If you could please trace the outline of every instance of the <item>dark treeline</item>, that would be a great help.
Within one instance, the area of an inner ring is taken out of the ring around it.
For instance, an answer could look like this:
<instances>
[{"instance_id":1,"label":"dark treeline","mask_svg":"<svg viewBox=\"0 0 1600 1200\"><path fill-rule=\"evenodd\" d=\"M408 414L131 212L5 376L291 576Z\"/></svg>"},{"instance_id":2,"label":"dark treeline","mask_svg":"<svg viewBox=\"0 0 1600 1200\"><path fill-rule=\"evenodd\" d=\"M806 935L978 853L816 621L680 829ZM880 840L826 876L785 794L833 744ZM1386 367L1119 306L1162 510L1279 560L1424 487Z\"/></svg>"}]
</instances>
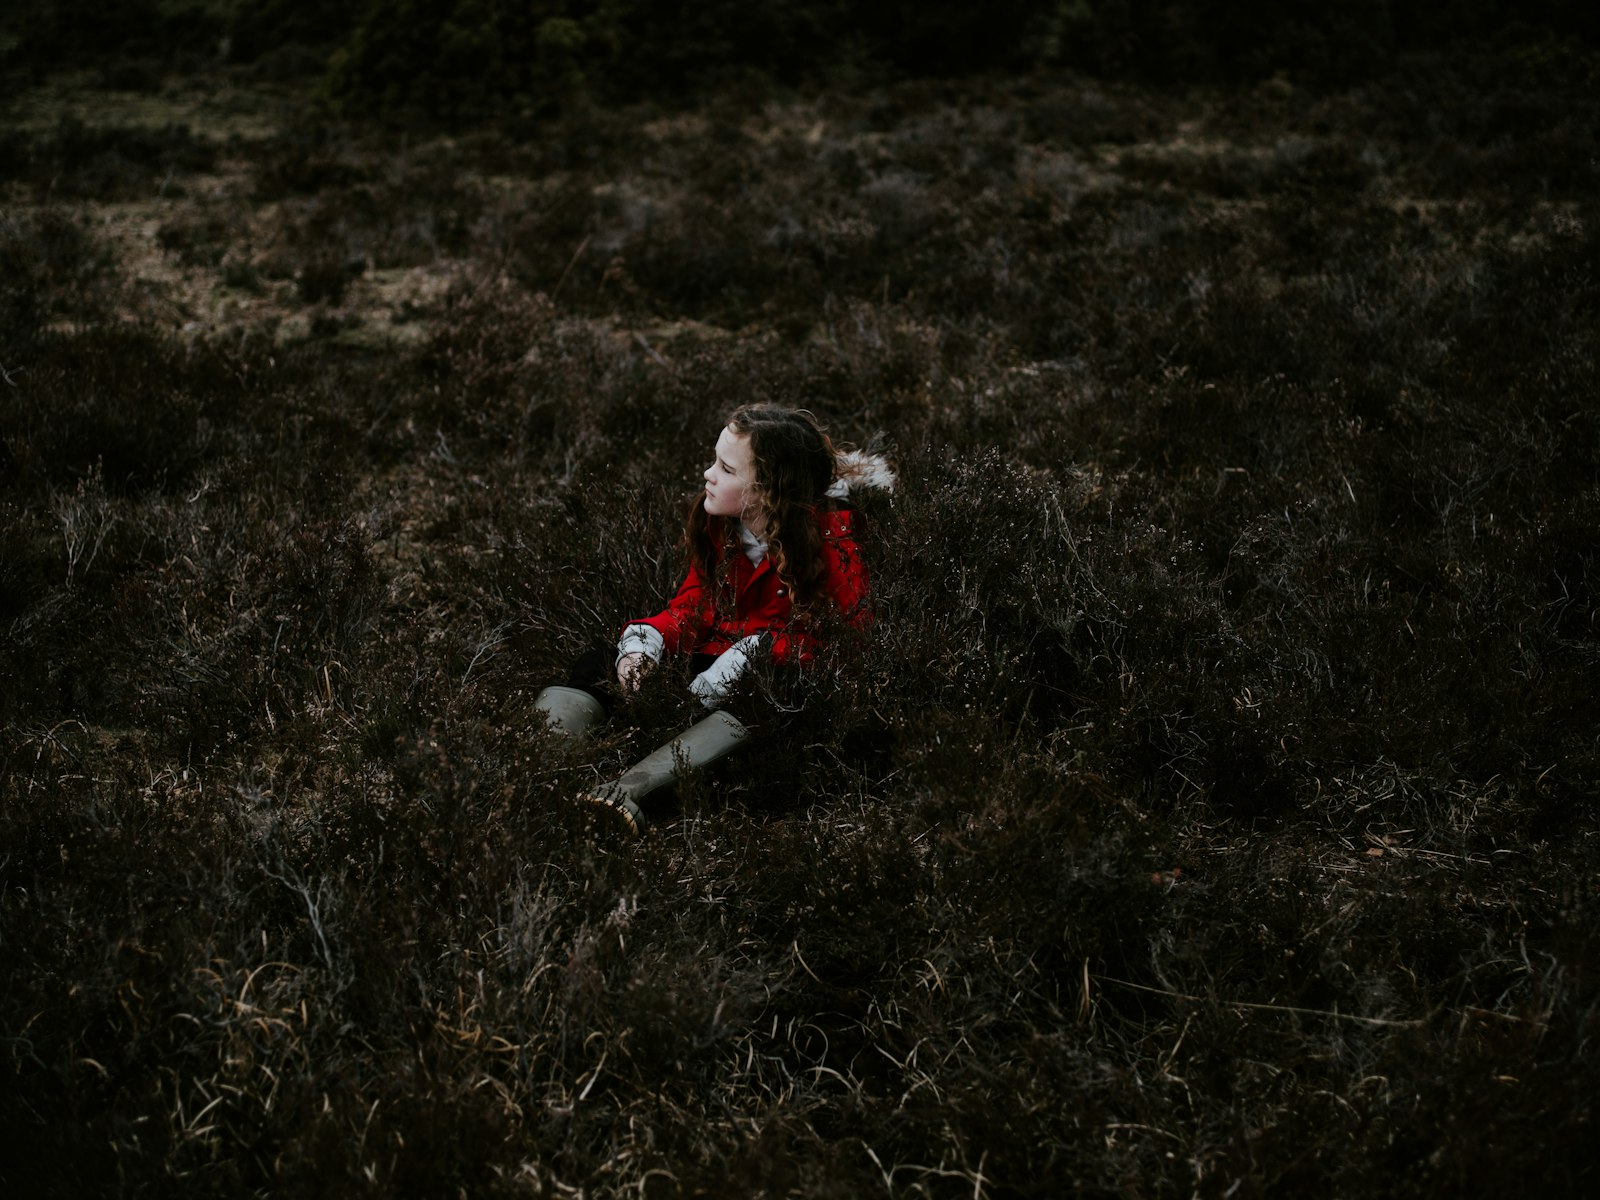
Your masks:
<instances>
[{"instance_id":1,"label":"dark treeline","mask_svg":"<svg viewBox=\"0 0 1600 1200\"><path fill-rule=\"evenodd\" d=\"M201 3L196 0L118 0L84 22L74 0L23 0L0 25L11 29L3 61L10 76L97 61L125 85L157 79L161 70L221 61L252 64L271 76L320 74L327 100L346 113L424 114L453 121L551 110L577 99L605 102L702 97L724 84L832 85L1063 66L1103 77L1171 83L1229 83L1285 72L1299 79L1338 85L1388 70L1400 54L1482 45L1535 57L1543 69L1593 74L1596 26L1593 6L1578 0L1357 0L1341 4L1261 0L1049 0L997 0L980 6L956 0L892 0L867 6L843 0L779 0L754 6L737 0L374 0L342 7L307 0Z\"/></svg>"}]
</instances>

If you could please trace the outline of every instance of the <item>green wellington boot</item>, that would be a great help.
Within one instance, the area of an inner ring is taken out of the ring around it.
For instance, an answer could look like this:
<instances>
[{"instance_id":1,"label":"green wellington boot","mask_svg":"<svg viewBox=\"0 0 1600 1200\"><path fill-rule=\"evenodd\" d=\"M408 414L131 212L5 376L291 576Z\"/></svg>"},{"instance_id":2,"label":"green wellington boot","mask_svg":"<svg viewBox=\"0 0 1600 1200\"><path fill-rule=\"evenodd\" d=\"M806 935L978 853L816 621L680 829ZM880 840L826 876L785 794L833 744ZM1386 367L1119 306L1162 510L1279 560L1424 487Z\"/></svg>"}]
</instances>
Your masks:
<instances>
[{"instance_id":1,"label":"green wellington boot","mask_svg":"<svg viewBox=\"0 0 1600 1200\"><path fill-rule=\"evenodd\" d=\"M581 689L563 686L548 686L541 691L534 701L535 710L542 712L550 729L578 738L605 719L605 709L596 697Z\"/></svg>"},{"instance_id":2,"label":"green wellington boot","mask_svg":"<svg viewBox=\"0 0 1600 1200\"><path fill-rule=\"evenodd\" d=\"M635 837L643 833L646 823L640 804L644 797L676 780L681 762L684 769L698 769L721 759L739 747L747 736L747 729L734 717L725 711L716 711L687 729L670 742L656 749L618 778L583 795L582 800L608 810L617 816L619 825Z\"/></svg>"}]
</instances>

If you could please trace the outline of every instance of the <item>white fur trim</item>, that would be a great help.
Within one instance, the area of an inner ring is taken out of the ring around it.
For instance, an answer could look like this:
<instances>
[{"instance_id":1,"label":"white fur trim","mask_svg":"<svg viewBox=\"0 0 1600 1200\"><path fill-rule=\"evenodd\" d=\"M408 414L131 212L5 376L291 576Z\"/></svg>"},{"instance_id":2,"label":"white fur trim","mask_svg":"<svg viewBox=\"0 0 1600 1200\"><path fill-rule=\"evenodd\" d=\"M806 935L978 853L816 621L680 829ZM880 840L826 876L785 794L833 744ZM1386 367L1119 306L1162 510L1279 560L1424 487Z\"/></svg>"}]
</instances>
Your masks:
<instances>
[{"instance_id":1,"label":"white fur trim","mask_svg":"<svg viewBox=\"0 0 1600 1200\"><path fill-rule=\"evenodd\" d=\"M893 468L883 456L858 450L848 450L836 454L836 478L825 494L832 498L846 501L853 492L881 491L892 494L897 484L897 475Z\"/></svg>"}]
</instances>

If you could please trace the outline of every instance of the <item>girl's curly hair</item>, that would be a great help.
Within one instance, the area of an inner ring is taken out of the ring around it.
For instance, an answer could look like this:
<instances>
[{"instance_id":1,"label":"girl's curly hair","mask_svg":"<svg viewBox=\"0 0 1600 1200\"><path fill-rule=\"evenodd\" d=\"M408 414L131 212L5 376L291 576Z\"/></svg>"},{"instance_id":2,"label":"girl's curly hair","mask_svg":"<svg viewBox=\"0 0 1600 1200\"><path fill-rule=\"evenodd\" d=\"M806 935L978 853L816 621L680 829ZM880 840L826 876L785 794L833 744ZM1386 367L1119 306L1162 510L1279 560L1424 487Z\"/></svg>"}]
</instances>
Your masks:
<instances>
[{"instance_id":1,"label":"girl's curly hair","mask_svg":"<svg viewBox=\"0 0 1600 1200\"><path fill-rule=\"evenodd\" d=\"M726 425L750 439L757 495L767 515L768 553L797 610L807 607L814 599L825 568L821 535L814 515L818 507L835 503L826 494L836 475L836 448L811 412L769 404L749 404L734 410ZM737 522L705 513L702 495L691 506L686 523L685 543L705 579L714 579L717 565L733 548Z\"/></svg>"}]
</instances>

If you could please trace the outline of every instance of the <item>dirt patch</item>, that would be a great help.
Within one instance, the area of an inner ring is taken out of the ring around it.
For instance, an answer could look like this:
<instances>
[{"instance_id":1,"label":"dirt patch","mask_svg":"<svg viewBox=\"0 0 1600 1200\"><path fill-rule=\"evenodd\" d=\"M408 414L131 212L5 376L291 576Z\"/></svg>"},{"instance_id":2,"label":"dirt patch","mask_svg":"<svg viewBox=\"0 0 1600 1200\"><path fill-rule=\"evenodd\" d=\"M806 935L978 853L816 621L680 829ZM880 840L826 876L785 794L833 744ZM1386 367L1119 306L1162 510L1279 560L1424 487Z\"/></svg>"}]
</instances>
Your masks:
<instances>
[{"instance_id":1,"label":"dirt patch","mask_svg":"<svg viewBox=\"0 0 1600 1200\"><path fill-rule=\"evenodd\" d=\"M107 248L126 282L119 307L122 318L162 326L183 337L226 338L248 333L282 343L324 332L345 343L376 348L417 343L427 336L420 314L432 310L465 267L450 257L407 268L361 269L334 303L308 303L300 268L282 253L290 211L281 203L261 203L254 194L256 161L288 121L293 105L285 92L267 87L244 87L222 79L176 81L156 94L95 90L88 75L61 76L17 96L2 112L13 131L45 136L62 129L185 130L189 138L222 148L210 171L150 180L149 196L126 201L57 200L51 191L14 182L7 186L7 207L14 215L64 205Z\"/></svg>"}]
</instances>

